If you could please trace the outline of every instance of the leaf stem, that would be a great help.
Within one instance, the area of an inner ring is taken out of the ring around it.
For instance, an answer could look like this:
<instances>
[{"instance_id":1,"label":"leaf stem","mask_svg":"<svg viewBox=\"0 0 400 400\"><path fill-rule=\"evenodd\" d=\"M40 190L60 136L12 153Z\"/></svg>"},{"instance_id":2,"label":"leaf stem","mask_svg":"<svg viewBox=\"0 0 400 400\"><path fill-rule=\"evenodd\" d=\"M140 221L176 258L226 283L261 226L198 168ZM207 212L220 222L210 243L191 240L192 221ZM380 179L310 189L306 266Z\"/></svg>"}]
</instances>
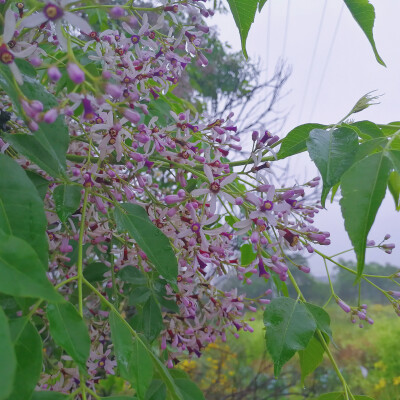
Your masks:
<instances>
[{"instance_id":1,"label":"leaf stem","mask_svg":"<svg viewBox=\"0 0 400 400\"><path fill-rule=\"evenodd\" d=\"M78 276L75 276L71 277L61 282L55 286L55 289L58 289L66 284L70 282L78 279Z\"/></svg>"},{"instance_id":2,"label":"leaf stem","mask_svg":"<svg viewBox=\"0 0 400 400\"><path fill-rule=\"evenodd\" d=\"M320 329L317 329L316 332L321 343L330 360L331 363L338 377L342 383L347 399L349 399L348 395L350 394L350 399L354 400L354 397L351 392L349 388L345 379L340 371L338 366ZM299 297L303 302L307 301L303 295L297 283L290 270L287 271L289 278L295 289Z\"/></svg>"},{"instance_id":3,"label":"leaf stem","mask_svg":"<svg viewBox=\"0 0 400 400\"><path fill-rule=\"evenodd\" d=\"M327 265L326 259L324 257L324 263L330 287L332 296L330 297L334 296L335 298L335 294L332 282L330 276L329 271Z\"/></svg>"},{"instance_id":4,"label":"leaf stem","mask_svg":"<svg viewBox=\"0 0 400 400\"><path fill-rule=\"evenodd\" d=\"M337 364L321 331L318 329L316 332L321 343L324 349L327 354L330 361L335 371L343 386L345 392L346 398L347 399L349 399L349 395L352 400L354 400L354 397L349 388L347 383L340 370Z\"/></svg>"},{"instance_id":5,"label":"leaf stem","mask_svg":"<svg viewBox=\"0 0 400 400\"><path fill-rule=\"evenodd\" d=\"M83 296L82 292L83 280L83 240L85 229L85 221L87 204L88 200L89 188L85 187L84 199L82 209L79 237L78 250L77 273L78 285L79 307L79 313L83 318Z\"/></svg>"},{"instance_id":6,"label":"leaf stem","mask_svg":"<svg viewBox=\"0 0 400 400\"><path fill-rule=\"evenodd\" d=\"M101 397L94 392L94 391L87 387L86 386L86 391L90 394L97 399L101 399Z\"/></svg>"},{"instance_id":7,"label":"leaf stem","mask_svg":"<svg viewBox=\"0 0 400 400\"><path fill-rule=\"evenodd\" d=\"M80 385L81 387L82 400L87 400L86 394L86 390L88 389L86 386L86 381L84 376L82 372L79 372Z\"/></svg>"}]
</instances>

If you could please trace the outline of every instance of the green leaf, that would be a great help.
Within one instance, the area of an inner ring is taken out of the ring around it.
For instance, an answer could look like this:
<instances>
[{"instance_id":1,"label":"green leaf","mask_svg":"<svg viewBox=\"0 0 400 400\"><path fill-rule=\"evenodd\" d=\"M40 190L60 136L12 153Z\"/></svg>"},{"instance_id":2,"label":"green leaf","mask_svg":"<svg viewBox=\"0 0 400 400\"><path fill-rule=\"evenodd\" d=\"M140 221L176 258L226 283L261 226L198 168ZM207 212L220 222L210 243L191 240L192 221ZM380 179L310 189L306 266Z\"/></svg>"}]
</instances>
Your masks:
<instances>
[{"instance_id":1,"label":"green leaf","mask_svg":"<svg viewBox=\"0 0 400 400\"><path fill-rule=\"evenodd\" d=\"M272 300L264 312L264 323L266 327L266 335L267 349L273 359L274 365L274 375L278 376L283 365L292 358L296 351L303 350L306 348L314 333L317 326L313 317L304 304L290 298L280 297Z\"/></svg>"},{"instance_id":2,"label":"green leaf","mask_svg":"<svg viewBox=\"0 0 400 400\"><path fill-rule=\"evenodd\" d=\"M48 304L47 309L47 315L50 326L50 332L55 342L66 351L79 366L82 370L86 370L86 363L89 356L91 343L87 327L82 318L74 306L68 302L60 304Z\"/></svg>"},{"instance_id":3,"label":"green leaf","mask_svg":"<svg viewBox=\"0 0 400 400\"><path fill-rule=\"evenodd\" d=\"M74 185L63 184L56 187L53 192L53 198L55 202L56 210L58 216L62 222L65 222L68 218L71 215L79 209L81 197L81 187Z\"/></svg>"},{"instance_id":4,"label":"green leaf","mask_svg":"<svg viewBox=\"0 0 400 400\"><path fill-rule=\"evenodd\" d=\"M128 231L140 247L145 253L156 269L166 280L172 283L176 283L178 272L177 260L168 238L150 220L144 208L138 205L125 203L121 204L122 210L118 208L115 211L115 215L117 226L120 231Z\"/></svg>"},{"instance_id":5,"label":"green leaf","mask_svg":"<svg viewBox=\"0 0 400 400\"><path fill-rule=\"evenodd\" d=\"M119 279L123 280L123 281L137 285L142 285L147 283L147 279L145 275L137 268L132 266L128 266L119 271L118 275Z\"/></svg>"},{"instance_id":6,"label":"green leaf","mask_svg":"<svg viewBox=\"0 0 400 400\"><path fill-rule=\"evenodd\" d=\"M202 392L196 384L192 381L188 379L184 379L178 378L179 379L175 379L175 384L177 385L181 392L184 400L205 400L204 396Z\"/></svg>"},{"instance_id":7,"label":"green leaf","mask_svg":"<svg viewBox=\"0 0 400 400\"><path fill-rule=\"evenodd\" d=\"M26 171L25 171L29 178L36 188L37 191L41 199L44 200L45 196L47 192L48 188L50 182L46 179L44 178L40 175L32 171L28 170Z\"/></svg>"},{"instance_id":8,"label":"green leaf","mask_svg":"<svg viewBox=\"0 0 400 400\"><path fill-rule=\"evenodd\" d=\"M129 305L135 305L139 304L144 303L148 300L151 294L151 293L150 289L146 286L137 286L139 287L135 287L129 297Z\"/></svg>"},{"instance_id":9,"label":"green leaf","mask_svg":"<svg viewBox=\"0 0 400 400\"><path fill-rule=\"evenodd\" d=\"M69 396L68 394L63 394L58 392L50 391L34 391L31 400L66 400L70 397Z\"/></svg>"},{"instance_id":10,"label":"green leaf","mask_svg":"<svg viewBox=\"0 0 400 400\"><path fill-rule=\"evenodd\" d=\"M5 139L22 154L28 158L52 176L58 176L63 175L66 168L66 154L69 143L69 133L63 116L59 116L53 124L39 123L39 129L31 135L23 134L4 134ZM57 99L44 88L44 86L34 76L35 72L27 62L22 60L18 60L18 64L23 75L24 84L18 87L29 100L38 100L43 103L45 111L58 105ZM22 110L19 93L17 91L9 67L4 64L0 64L0 85L7 93L10 97L14 105L15 109L19 111L20 117L24 115Z\"/></svg>"},{"instance_id":11,"label":"green leaf","mask_svg":"<svg viewBox=\"0 0 400 400\"><path fill-rule=\"evenodd\" d=\"M314 123L307 123L299 126L290 131L282 141L279 151L277 155L278 159L283 159L296 154L303 152L307 150L307 145L306 143L310 133L314 129L321 129L325 128L325 125L318 124Z\"/></svg>"},{"instance_id":12,"label":"green leaf","mask_svg":"<svg viewBox=\"0 0 400 400\"><path fill-rule=\"evenodd\" d=\"M260 13L262 9L263 8L267 1L268 0L259 0L259 4L258 9Z\"/></svg>"},{"instance_id":13,"label":"green leaf","mask_svg":"<svg viewBox=\"0 0 400 400\"><path fill-rule=\"evenodd\" d=\"M99 399L110 400L134 400L138 399L136 397L128 396L114 396L110 397L102 397Z\"/></svg>"},{"instance_id":14,"label":"green leaf","mask_svg":"<svg viewBox=\"0 0 400 400\"><path fill-rule=\"evenodd\" d=\"M158 337L159 334L164 328L163 320L160 307L154 296L151 296L144 305L142 319L143 317L143 332L147 339L151 342Z\"/></svg>"},{"instance_id":15,"label":"green leaf","mask_svg":"<svg viewBox=\"0 0 400 400\"><path fill-rule=\"evenodd\" d=\"M341 128L333 130L327 130L315 129L311 131L307 143L308 153L320 171L323 181L323 187L321 197L321 203L324 208L326 199L331 188L340 181L341 176L353 164L358 145L358 136L354 131L348 128Z\"/></svg>"},{"instance_id":16,"label":"green leaf","mask_svg":"<svg viewBox=\"0 0 400 400\"><path fill-rule=\"evenodd\" d=\"M86 266L83 271L83 276L84 274L85 279L92 283L92 282L96 282L101 281L104 279L104 274L110 270L105 264L99 262L95 262Z\"/></svg>"},{"instance_id":17,"label":"green leaf","mask_svg":"<svg viewBox=\"0 0 400 400\"><path fill-rule=\"evenodd\" d=\"M305 381L306 376L313 372L320 364L323 360L324 349L319 341L313 336L307 346L304 350L299 351L302 384L304 384L304 379Z\"/></svg>"},{"instance_id":18,"label":"green leaf","mask_svg":"<svg viewBox=\"0 0 400 400\"><path fill-rule=\"evenodd\" d=\"M374 400L374 399L368 396L362 395L356 395L354 396L355 400Z\"/></svg>"},{"instance_id":19,"label":"green leaf","mask_svg":"<svg viewBox=\"0 0 400 400\"><path fill-rule=\"evenodd\" d=\"M154 379L151 383L146 395L145 399L148 400L164 400L167 398L166 393L166 386L164 382L158 379Z\"/></svg>"},{"instance_id":20,"label":"green leaf","mask_svg":"<svg viewBox=\"0 0 400 400\"><path fill-rule=\"evenodd\" d=\"M57 157L42 128L43 128L44 124L39 124L39 129L32 134L34 135L20 134L22 133L14 134L6 134L4 135L7 141L20 153L36 164L50 175L54 177L62 176L65 170L65 166L62 161L57 159ZM53 129L57 132L56 128Z\"/></svg>"},{"instance_id":21,"label":"green leaf","mask_svg":"<svg viewBox=\"0 0 400 400\"><path fill-rule=\"evenodd\" d=\"M385 136L389 136L392 135L397 132L400 128L400 121L389 122L391 123L384 125L380 125L380 128L382 132Z\"/></svg>"},{"instance_id":22,"label":"green leaf","mask_svg":"<svg viewBox=\"0 0 400 400\"><path fill-rule=\"evenodd\" d=\"M153 360L154 366L158 374L167 387L168 391L172 398L172 400L185 400L178 387L172 377L169 371L165 366L163 362L156 356L151 351L150 355ZM164 397L147 397L146 395L146 400L161 400L166 398Z\"/></svg>"},{"instance_id":23,"label":"green leaf","mask_svg":"<svg viewBox=\"0 0 400 400\"><path fill-rule=\"evenodd\" d=\"M1 359L0 368L0 400L4 400L8 398L13 388L14 378L17 366L16 355L15 356L13 345L10 334L10 330L7 318L2 308L0 308L0 355Z\"/></svg>"},{"instance_id":24,"label":"green leaf","mask_svg":"<svg viewBox=\"0 0 400 400\"><path fill-rule=\"evenodd\" d=\"M373 154L356 163L342 176L341 185L342 198L340 202L343 217L344 217L346 230L354 247L355 252L357 256L357 277L359 278L363 272L365 261L365 255L367 236L371 228L380 205L385 195L391 164L388 158L382 152Z\"/></svg>"},{"instance_id":25,"label":"green leaf","mask_svg":"<svg viewBox=\"0 0 400 400\"><path fill-rule=\"evenodd\" d=\"M225 219L226 223L232 227L234 223L239 222L239 219L237 217L228 215L229 216L225 216Z\"/></svg>"},{"instance_id":26,"label":"green leaf","mask_svg":"<svg viewBox=\"0 0 400 400\"><path fill-rule=\"evenodd\" d=\"M369 140L359 145L358 149L356 154L355 161L358 161L373 153L373 152L377 152L382 151L383 147L387 144L387 139L383 137L384 138L377 138Z\"/></svg>"},{"instance_id":27,"label":"green leaf","mask_svg":"<svg viewBox=\"0 0 400 400\"><path fill-rule=\"evenodd\" d=\"M236 25L239 30L240 35L241 39L242 50L246 60L248 57L246 49L246 42L249 30L254 20L255 15L257 10L258 0L228 0L228 3L235 21Z\"/></svg>"},{"instance_id":28,"label":"green leaf","mask_svg":"<svg viewBox=\"0 0 400 400\"><path fill-rule=\"evenodd\" d=\"M111 333L118 366L121 376L132 384L136 391L139 399L144 399L145 394L152 380L153 372L153 365L151 357L148 350L139 338L134 338L130 330L120 318L114 312L110 312L110 321Z\"/></svg>"},{"instance_id":29,"label":"green leaf","mask_svg":"<svg viewBox=\"0 0 400 400\"><path fill-rule=\"evenodd\" d=\"M35 327L28 321L18 336L12 336L14 340L14 348L17 361L17 367L13 387L13 391L7 400L13 400L30 399L36 385L39 379L42 368L42 341L40 336ZM13 331L11 323L10 324L11 333Z\"/></svg>"},{"instance_id":30,"label":"green leaf","mask_svg":"<svg viewBox=\"0 0 400 400\"><path fill-rule=\"evenodd\" d=\"M381 65L386 66L384 62L379 55L375 44L373 34L373 30L375 19L375 11L373 5L367 0L344 0L345 3L352 15L363 31L371 45L375 55L376 59Z\"/></svg>"},{"instance_id":31,"label":"green leaf","mask_svg":"<svg viewBox=\"0 0 400 400\"><path fill-rule=\"evenodd\" d=\"M179 313L180 311L179 307L174 299L169 300L164 298L160 293L156 293L159 304L166 309L172 311L176 313Z\"/></svg>"},{"instance_id":32,"label":"green leaf","mask_svg":"<svg viewBox=\"0 0 400 400\"><path fill-rule=\"evenodd\" d=\"M345 395L343 392L333 392L331 393L324 394L320 396L315 400L346 400L346 396ZM354 398L356 400L375 400L370 397L361 395L355 395Z\"/></svg>"},{"instance_id":33,"label":"green leaf","mask_svg":"<svg viewBox=\"0 0 400 400\"><path fill-rule=\"evenodd\" d=\"M365 121L360 121L352 123L349 127L356 127L360 132L359 136L364 139L384 137L384 135L380 128L374 123L370 122L371 121L363 120Z\"/></svg>"},{"instance_id":34,"label":"green leaf","mask_svg":"<svg viewBox=\"0 0 400 400\"><path fill-rule=\"evenodd\" d=\"M36 252L39 258L43 268L47 270L48 254L48 242L46 233L47 221L44 210L43 202L38 193L35 186L27 176L24 170L13 160L6 155L0 154L0 229L9 234L24 240L30 244Z\"/></svg>"},{"instance_id":35,"label":"green leaf","mask_svg":"<svg viewBox=\"0 0 400 400\"><path fill-rule=\"evenodd\" d=\"M31 246L26 242L14 236L8 235L0 230L0 292L18 297L27 297L40 298L54 302L60 302L64 301L48 280L44 269L37 255Z\"/></svg>"},{"instance_id":36,"label":"green leaf","mask_svg":"<svg viewBox=\"0 0 400 400\"><path fill-rule=\"evenodd\" d=\"M331 197L331 203L333 203L335 196L340 186L340 183L338 183L335 185L334 186L332 190Z\"/></svg>"},{"instance_id":37,"label":"green leaf","mask_svg":"<svg viewBox=\"0 0 400 400\"><path fill-rule=\"evenodd\" d=\"M289 297L289 294L286 282L282 281L279 277L279 275L273 272L272 274L272 278L277 291L278 295L283 294L285 297Z\"/></svg>"},{"instance_id":38,"label":"green leaf","mask_svg":"<svg viewBox=\"0 0 400 400\"><path fill-rule=\"evenodd\" d=\"M392 171L390 175L389 176L388 183L388 187L393 197L395 203L396 209L398 212L400 209L400 205L399 201L400 197L400 174L396 171Z\"/></svg>"},{"instance_id":39,"label":"green leaf","mask_svg":"<svg viewBox=\"0 0 400 400\"><path fill-rule=\"evenodd\" d=\"M392 163L394 168L400 175L400 151L396 150L391 150L387 153Z\"/></svg>"},{"instance_id":40,"label":"green leaf","mask_svg":"<svg viewBox=\"0 0 400 400\"><path fill-rule=\"evenodd\" d=\"M256 258L257 254L253 252L253 247L250 243L246 243L242 245L240 249L241 255L241 264L242 266L246 266L252 263Z\"/></svg>"},{"instance_id":41,"label":"green leaf","mask_svg":"<svg viewBox=\"0 0 400 400\"><path fill-rule=\"evenodd\" d=\"M330 322L331 322L329 314L322 308L313 304L309 303L304 303L305 306L312 316L316 322L317 328L326 334L332 341L332 332L330 326Z\"/></svg>"}]
</instances>

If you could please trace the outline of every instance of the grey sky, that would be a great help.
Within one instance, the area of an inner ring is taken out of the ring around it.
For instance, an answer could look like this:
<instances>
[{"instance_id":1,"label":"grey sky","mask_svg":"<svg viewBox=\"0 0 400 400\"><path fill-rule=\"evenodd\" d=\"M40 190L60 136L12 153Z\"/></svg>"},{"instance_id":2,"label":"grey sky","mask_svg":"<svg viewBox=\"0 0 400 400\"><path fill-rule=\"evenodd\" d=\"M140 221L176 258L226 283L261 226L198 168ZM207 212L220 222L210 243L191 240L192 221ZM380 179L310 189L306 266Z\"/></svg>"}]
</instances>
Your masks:
<instances>
[{"instance_id":1,"label":"grey sky","mask_svg":"<svg viewBox=\"0 0 400 400\"><path fill-rule=\"evenodd\" d=\"M387 123L400 120L400 31L397 27L400 13L400 0L370 0L375 7L376 17L374 33L378 51L386 64L386 68L377 63L368 41L346 7L342 8L343 2L339 0L326 0L326 9L315 58L312 57L324 7L325 0L268 0L261 14L257 15L247 40L247 49L250 57L254 59L260 58L263 66L273 69L279 57L284 57L294 70L286 88L290 92L281 104L281 109L289 112L289 117L282 132L276 132L282 137L294 127L306 122L335 123L345 116L361 96L373 90L377 90L376 94L381 94L380 103L352 117L356 120L368 119L377 123ZM368 238L380 241L386 233L390 233L398 248L390 256L376 249L367 251L367 261L389 262L400 266L400 231L399 227L400 215L394 209L394 202L388 191L371 232ZM334 254L351 246L344 228L339 205L327 203L327 211L321 211L315 222L317 227L331 232L332 245L324 248L327 254ZM234 50L240 50L240 41L238 32L231 15L217 17L213 22L218 25L222 41L229 42ZM291 161L291 167L300 173L300 180L306 176L310 178L318 174L307 155L302 155ZM323 266L319 257L311 257L310 262L314 272L319 275L323 273ZM310 67L312 68L308 88L306 83ZM343 258L354 259L353 253L349 253Z\"/></svg>"}]
</instances>

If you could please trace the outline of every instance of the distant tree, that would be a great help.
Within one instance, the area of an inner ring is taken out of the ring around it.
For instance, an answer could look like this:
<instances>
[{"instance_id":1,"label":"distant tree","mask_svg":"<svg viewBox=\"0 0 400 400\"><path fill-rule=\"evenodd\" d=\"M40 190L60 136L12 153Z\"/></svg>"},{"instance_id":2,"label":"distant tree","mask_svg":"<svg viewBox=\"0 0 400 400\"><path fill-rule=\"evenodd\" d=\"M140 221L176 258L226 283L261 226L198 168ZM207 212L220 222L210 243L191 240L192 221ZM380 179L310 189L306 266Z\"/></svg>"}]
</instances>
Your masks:
<instances>
[{"instance_id":1,"label":"distant tree","mask_svg":"<svg viewBox=\"0 0 400 400\"><path fill-rule=\"evenodd\" d=\"M284 96L283 89L291 73L291 69L281 59L277 64L273 73L263 71L259 62L246 61L241 52L229 52L229 46L222 44L216 33L209 37L205 47L210 50L207 56L209 63L205 68L191 63L187 68L186 85L180 85L180 95L205 106L206 110L211 114L221 118L231 111L235 111L235 118L241 131L261 129L279 130L283 125L286 119L286 114L278 109L278 102Z\"/></svg>"}]
</instances>

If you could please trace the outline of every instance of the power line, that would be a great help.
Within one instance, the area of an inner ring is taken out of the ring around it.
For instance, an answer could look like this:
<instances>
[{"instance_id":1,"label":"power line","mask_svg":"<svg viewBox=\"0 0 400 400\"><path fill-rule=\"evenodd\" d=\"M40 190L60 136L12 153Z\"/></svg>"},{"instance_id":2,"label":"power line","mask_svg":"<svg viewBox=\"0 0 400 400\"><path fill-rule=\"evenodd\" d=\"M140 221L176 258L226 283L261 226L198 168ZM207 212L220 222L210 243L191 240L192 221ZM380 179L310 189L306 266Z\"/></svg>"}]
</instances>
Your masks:
<instances>
[{"instance_id":1,"label":"power line","mask_svg":"<svg viewBox=\"0 0 400 400\"><path fill-rule=\"evenodd\" d=\"M285 57L286 47L287 42L288 30L290 14L290 0L287 0L286 20L284 37L282 53L282 59L286 58Z\"/></svg>"},{"instance_id":2,"label":"power line","mask_svg":"<svg viewBox=\"0 0 400 400\"><path fill-rule=\"evenodd\" d=\"M305 88L303 94L303 99L302 99L300 111L298 119L298 123L300 122L302 115L304 107L305 101L308 91L311 76L313 69L315 59L317 50L319 43L320 38L323 24L325 16L327 5L327 0L325 0L325 1L320 19L320 22L313 51L306 81Z\"/></svg>"},{"instance_id":3,"label":"power line","mask_svg":"<svg viewBox=\"0 0 400 400\"><path fill-rule=\"evenodd\" d=\"M332 40L330 46L327 58L326 57L325 63L320 81L318 87L317 93L314 99L314 103L313 104L312 109L309 120L311 121L314 113L315 109L321 90L322 86L325 76L329 63L332 52L336 39L341 20L343 12L344 7L344 3L343 2L340 12L336 25Z\"/></svg>"},{"instance_id":4,"label":"power line","mask_svg":"<svg viewBox=\"0 0 400 400\"><path fill-rule=\"evenodd\" d=\"M266 53L266 64L267 80L269 77L269 68L268 70L269 64L269 60L270 48L269 50L270 45L271 27L271 18L272 8L270 0L266 5L267 9L267 35L266 40L267 44Z\"/></svg>"}]
</instances>

